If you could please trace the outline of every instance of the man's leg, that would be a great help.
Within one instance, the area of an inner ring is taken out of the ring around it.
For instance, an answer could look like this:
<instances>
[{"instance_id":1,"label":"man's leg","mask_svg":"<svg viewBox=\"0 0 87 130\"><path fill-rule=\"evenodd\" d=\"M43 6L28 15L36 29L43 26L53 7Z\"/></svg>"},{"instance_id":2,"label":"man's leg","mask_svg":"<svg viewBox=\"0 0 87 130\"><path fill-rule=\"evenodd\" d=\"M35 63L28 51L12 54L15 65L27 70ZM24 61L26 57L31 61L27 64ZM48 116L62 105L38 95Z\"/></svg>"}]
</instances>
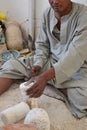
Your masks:
<instances>
[{"instance_id":1,"label":"man's leg","mask_svg":"<svg viewBox=\"0 0 87 130\"><path fill-rule=\"evenodd\" d=\"M0 78L0 95L8 89L14 82L14 80L9 78Z\"/></svg>"},{"instance_id":2,"label":"man's leg","mask_svg":"<svg viewBox=\"0 0 87 130\"><path fill-rule=\"evenodd\" d=\"M3 64L3 65L0 69L0 94L2 94L4 92L13 84L15 78L16 79L24 79L24 77L28 77L29 78L28 76L30 75L30 72L28 71L26 66L27 66L24 61L20 60L21 59L15 60L17 59L13 59L9 60ZM6 78L1 78L4 77ZM27 58L26 60L28 60Z\"/></svg>"},{"instance_id":3,"label":"man's leg","mask_svg":"<svg viewBox=\"0 0 87 130\"><path fill-rule=\"evenodd\" d=\"M67 95L70 106L71 106L72 114L78 118L80 118L87 115L87 88L83 87L83 88L78 87L76 88L68 88L67 91Z\"/></svg>"}]
</instances>

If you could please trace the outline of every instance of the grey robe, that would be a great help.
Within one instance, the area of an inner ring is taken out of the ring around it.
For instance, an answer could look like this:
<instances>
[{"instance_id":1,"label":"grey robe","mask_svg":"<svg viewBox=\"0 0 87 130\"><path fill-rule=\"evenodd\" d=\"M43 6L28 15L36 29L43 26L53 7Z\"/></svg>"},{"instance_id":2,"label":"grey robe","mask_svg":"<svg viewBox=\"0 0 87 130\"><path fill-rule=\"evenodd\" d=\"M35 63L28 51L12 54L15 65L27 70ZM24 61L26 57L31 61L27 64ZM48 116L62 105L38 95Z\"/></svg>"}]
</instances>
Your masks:
<instances>
[{"instance_id":1,"label":"grey robe","mask_svg":"<svg viewBox=\"0 0 87 130\"><path fill-rule=\"evenodd\" d=\"M52 8L48 8L44 13L42 19L40 30L40 33L37 39L35 44L36 48L35 54L33 58L24 59L18 60L11 60L6 62L1 68L0 73L0 77L7 77L17 79L21 79L25 77L26 75L29 79L31 75L29 71L27 71L27 67L29 64L34 65L40 65L42 68L42 72L50 68L50 67L54 67L55 73L55 78L52 80L48 82L53 85L57 88L67 88L68 96L68 97L65 102L68 102L70 110L71 110L72 114L78 118L80 118L86 115L87 115L87 7L86 7L82 5L73 3L73 7L71 12L67 15L62 17L61 20L61 27L60 32L55 25L56 25L58 21L57 20L54 15L54 12Z\"/></svg>"}]
</instances>

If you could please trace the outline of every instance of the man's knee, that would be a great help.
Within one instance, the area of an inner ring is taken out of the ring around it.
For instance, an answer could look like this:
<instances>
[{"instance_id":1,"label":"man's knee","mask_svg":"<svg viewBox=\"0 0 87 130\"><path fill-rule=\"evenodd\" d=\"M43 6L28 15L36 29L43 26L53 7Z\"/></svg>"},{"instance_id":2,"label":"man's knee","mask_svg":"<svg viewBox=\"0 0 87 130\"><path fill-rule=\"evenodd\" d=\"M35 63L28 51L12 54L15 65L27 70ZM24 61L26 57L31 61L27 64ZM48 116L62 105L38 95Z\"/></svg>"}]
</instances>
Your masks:
<instances>
[{"instance_id":1,"label":"man's knee","mask_svg":"<svg viewBox=\"0 0 87 130\"><path fill-rule=\"evenodd\" d=\"M1 94L7 90L14 82L14 80L9 78L0 78L0 94Z\"/></svg>"},{"instance_id":2,"label":"man's knee","mask_svg":"<svg viewBox=\"0 0 87 130\"><path fill-rule=\"evenodd\" d=\"M86 107L87 109L87 89L86 88L82 88L84 89L77 87L79 88L71 88L67 89L67 93L69 102L75 106L75 107L80 108L78 107L82 108Z\"/></svg>"}]
</instances>

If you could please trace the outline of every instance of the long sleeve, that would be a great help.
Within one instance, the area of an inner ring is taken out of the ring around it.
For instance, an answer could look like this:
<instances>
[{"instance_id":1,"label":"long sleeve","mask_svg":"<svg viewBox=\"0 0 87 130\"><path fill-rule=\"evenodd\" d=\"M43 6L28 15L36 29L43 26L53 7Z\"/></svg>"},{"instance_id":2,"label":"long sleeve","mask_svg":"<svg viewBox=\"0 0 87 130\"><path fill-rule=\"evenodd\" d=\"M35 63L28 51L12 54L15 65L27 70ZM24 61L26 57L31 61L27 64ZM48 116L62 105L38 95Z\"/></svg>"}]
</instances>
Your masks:
<instances>
[{"instance_id":1,"label":"long sleeve","mask_svg":"<svg viewBox=\"0 0 87 130\"><path fill-rule=\"evenodd\" d=\"M34 65L38 65L42 67L44 66L44 65L47 61L49 57L50 49L49 50L50 47L49 42L46 31L46 24L44 15L43 15L40 28L40 32L38 37L35 43L36 51L35 52L34 61Z\"/></svg>"},{"instance_id":2,"label":"long sleeve","mask_svg":"<svg viewBox=\"0 0 87 130\"><path fill-rule=\"evenodd\" d=\"M85 59L86 61L87 55L87 21L86 23L87 19L86 21L87 17L84 21L84 18L82 21L80 18L80 25L77 26L79 27L75 30L75 34L72 41L71 42L68 49L64 55L60 58L59 62L53 65L55 69L55 74L56 82L60 84L61 83L62 83L67 80L75 73L82 67L80 66L83 66Z\"/></svg>"}]
</instances>

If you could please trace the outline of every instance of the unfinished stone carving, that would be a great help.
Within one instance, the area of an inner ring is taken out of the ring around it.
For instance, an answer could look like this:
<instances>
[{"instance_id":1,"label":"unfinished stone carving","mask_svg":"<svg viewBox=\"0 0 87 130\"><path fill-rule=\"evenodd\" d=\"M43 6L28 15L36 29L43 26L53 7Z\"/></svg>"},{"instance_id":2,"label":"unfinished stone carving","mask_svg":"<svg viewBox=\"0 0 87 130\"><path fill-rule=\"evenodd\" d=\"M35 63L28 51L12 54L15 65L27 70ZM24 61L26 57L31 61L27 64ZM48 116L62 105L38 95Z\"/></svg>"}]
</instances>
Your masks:
<instances>
[{"instance_id":1,"label":"unfinished stone carving","mask_svg":"<svg viewBox=\"0 0 87 130\"><path fill-rule=\"evenodd\" d=\"M29 111L30 110L28 105L24 102L20 102L22 103L19 103L13 106L8 108L9 109L3 110L0 114L1 119L5 125L6 124L7 124L19 122L21 120L26 116Z\"/></svg>"},{"instance_id":2,"label":"unfinished stone carving","mask_svg":"<svg viewBox=\"0 0 87 130\"><path fill-rule=\"evenodd\" d=\"M27 95L26 94L26 90L31 87L33 87L31 86L35 83L33 82L28 85L27 86L25 81L24 83L20 84L20 89L23 100L24 101L28 104L31 109L33 108L37 108L38 106L38 99L36 98L31 98Z\"/></svg>"},{"instance_id":3,"label":"unfinished stone carving","mask_svg":"<svg viewBox=\"0 0 87 130\"><path fill-rule=\"evenodd\" d=\"M23 43L22 32L20 26L17 22L13 21L11 21L7 23L6 26L6 39L7 47L8 49L17 50L22 50L23 48Z\"/></svg>"},{"instance_id":4,"label":"unfinished stone carving","mask_svg":"<svg viewBox=\"0 0 87 130\"><path fill-rule=\"evenodd\" d=\"M50 122L48 114L44 109L40 108L32 108L34 109L30 110L26 117L24 121L24 124L31 124L31 123L36 125L38 129L39 130L50 130Z\"/></svg>"}]
</instances>

